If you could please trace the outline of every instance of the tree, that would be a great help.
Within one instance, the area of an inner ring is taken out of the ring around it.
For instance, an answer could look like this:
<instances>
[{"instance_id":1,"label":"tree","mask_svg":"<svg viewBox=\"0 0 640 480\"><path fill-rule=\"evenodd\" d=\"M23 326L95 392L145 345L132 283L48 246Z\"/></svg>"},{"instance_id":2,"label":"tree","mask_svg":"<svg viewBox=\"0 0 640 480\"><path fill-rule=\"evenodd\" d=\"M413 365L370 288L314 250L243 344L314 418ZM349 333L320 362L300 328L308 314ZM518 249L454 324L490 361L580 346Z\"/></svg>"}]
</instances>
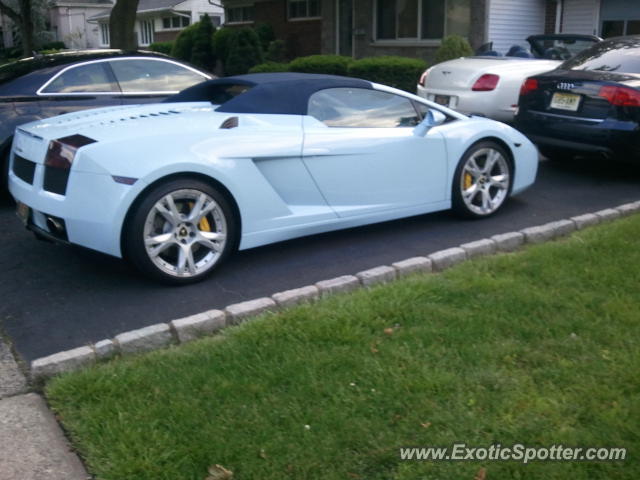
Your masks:
<instances>
[{"instance_id":1,"label":"tree","mask_svg":"<svg viewBox=\"0 0 640 480\"><path fill-rule=\"evenodd\" d=\"M195 65L210 71L214 70L216 60L213 48L213 36L216 30L207 14L205 14L202 19L198 22L193 41L193 47L190 61Z\"/></svg>"},{"instance_id":2,"label":"tree","mask_svg":"<svg viewBox=\"0 0 640 480\"><path fill-rule=\"evenodd\" d=\"M225 66L225 71L227 75L237 75L247 73L250 68L263 62L264 60L259 38L255 31L251 28L245 28L234 31L229 42Z\"/></svg>"},{"instance_id":3,"label":"tree","mask_svg":"<svg viewBox=\"0 0 640 480\"><path fill-rule=\"evenodd\" d=\"M17 0L17 8L15 5L11 5L5 0L0 0L0 12L9 18L18 26L20 33L22 43L23 55L27 57L32 55L34 48L34 31L32 15L32 7L31 0Z\"/></svg>"},{"instance_id":4,"label":"tree","mask_svg":"<svg viewBox=\"0 0 640 480\"><path fill-rule=\"evenodd\" d=\"M117 0L110 14L109 23L110 44L111 48L121 49L127 51L137 50L138 45L134 30L137 10L139 0Z\"/></svg>"}]
</instances>

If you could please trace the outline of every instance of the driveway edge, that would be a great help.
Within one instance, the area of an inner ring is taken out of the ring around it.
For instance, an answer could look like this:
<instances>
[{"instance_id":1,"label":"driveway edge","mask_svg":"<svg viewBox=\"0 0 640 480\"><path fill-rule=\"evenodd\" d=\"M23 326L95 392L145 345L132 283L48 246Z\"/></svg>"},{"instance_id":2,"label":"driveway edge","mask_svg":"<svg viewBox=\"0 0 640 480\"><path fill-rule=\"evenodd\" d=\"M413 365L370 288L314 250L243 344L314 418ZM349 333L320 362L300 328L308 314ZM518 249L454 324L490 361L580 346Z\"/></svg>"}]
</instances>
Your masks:
<instances>
[{"instance_id":1,"label":"driveway edge","mask_svg":"<svg viewBox=\"0 0 640 480\"><path fill-rule=\"evenodd\" d=\"M242 323L265 313L279 311L298 304L312 302L319 298L352 291L356 289L389 282L415 272L440 272L462 262L484 255L515 251L526 245L545 243L591 226L608 222L640 212L640 201L598 211L523 229L519 231L505 233L463 244L459 246L434 252L424 257L415 257L395 262L390 266L382 265L358 273L320 281L315 284L275 293L269 297L264 297L230 305L221 310L213 310L119 334L112 339L101 340L93 344L39 358L31 362L31 375L33 380L41 382L58 374L76 370L117 354L135 354L163 348L169 345L186 343L201 337L217 333L224 328Z\"/></svg>"}]
</instances>

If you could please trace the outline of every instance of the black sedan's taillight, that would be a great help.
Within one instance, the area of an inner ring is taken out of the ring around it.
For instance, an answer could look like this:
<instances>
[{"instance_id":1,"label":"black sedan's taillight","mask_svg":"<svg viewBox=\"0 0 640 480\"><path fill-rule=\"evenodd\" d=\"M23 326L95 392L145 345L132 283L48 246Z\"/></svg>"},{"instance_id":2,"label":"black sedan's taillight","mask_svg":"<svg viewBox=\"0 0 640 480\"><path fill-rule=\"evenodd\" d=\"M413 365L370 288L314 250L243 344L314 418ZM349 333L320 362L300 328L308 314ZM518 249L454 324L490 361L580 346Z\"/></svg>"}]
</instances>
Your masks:
<instances>
[{"instance_id":1,"label":"black sedan's taillight","mask_svg":"<svg viewBox=\"0 0 640 480\"><path fill-rule=\"evenodd\" d=\"M97 141L82 135L73 135L50 141L44 163L45 167L44 183L43 187L47 191L65 196L71 166L75 158L78 149Z\"/></svg>"}]
</instances>

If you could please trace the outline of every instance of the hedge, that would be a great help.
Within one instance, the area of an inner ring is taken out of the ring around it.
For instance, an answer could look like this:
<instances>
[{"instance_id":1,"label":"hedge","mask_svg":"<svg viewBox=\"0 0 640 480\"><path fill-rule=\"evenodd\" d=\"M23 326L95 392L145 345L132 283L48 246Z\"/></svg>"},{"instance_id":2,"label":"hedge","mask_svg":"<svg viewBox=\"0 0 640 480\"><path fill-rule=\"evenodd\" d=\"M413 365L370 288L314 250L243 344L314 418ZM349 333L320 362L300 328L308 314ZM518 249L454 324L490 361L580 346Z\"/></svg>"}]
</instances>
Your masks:
<instances>
[{"instance_id":1,"label":"hedge","mask_svg":"<svg viewBox=\"0 0 640 480\"><path fill-rule=\"evenodd\" d=\"M171 54L173 47L173 42L169 41L165 42L157 42L151 43L148 48L152 51L169 55Z\"/></svg>"},{"instance_id":2,"label":"hedge","mask_svg":"<svg viewBox=\"0 0 640 480\"><path fill-rule=\"evenodd\" d=\"M416 85L420 76L426 68L427 64L423 60L392 56L382 56L378 57L369 57L354 61L348 66L348 76L365 79L374 82L394 87L408 92L415 93Z\"/></svg>"},{"instance_id":3,"label":"hedge","mask_svg":"<svg viewBox=\"0 0 640 480\"><path fill-rule=\"evenodd\" d=\"M227 54L224 64L224 70L227 75L235 75L244 74L248 72L250 68L262 63L264 59L258 36L254 29L245 27L234 31L229 41Z\"/></svg>"},{"instance_id":4,"label":"hedge","mask_svg":"<svg viewBox=\"0 0 640 480\"><path fill-rule=\"evenodd\" d=\"M468 41L463 37L456 35L451 35L444 38L439 48L436 52L435 63L440 63L449 60L472 55L474 53Z\"/></svg>"},{"instance_id":5,"label":"hedge","mask_svg":"<svg viewBox=\"0 0 640 480\"><path fill-rule=\"evenodd\" d=\"M285 72L289 71L289 64L285 63L277 62L267 62L255 66L250 69L248 73L259 73L280 72Z\"/></svg>"},{"instance_id":6,"label":"hedge","mask_svg":"<svg viewBox=\"0 0 640 480\"><path fill-rule=\"evenodd\" d=\"M289 66L289 70L295 72L329 74L347 76L349 65L354 61L349 57L334 55L310 55L312 56L301 57L297 58L290 62Z\"/></svg>"}]
</instances>

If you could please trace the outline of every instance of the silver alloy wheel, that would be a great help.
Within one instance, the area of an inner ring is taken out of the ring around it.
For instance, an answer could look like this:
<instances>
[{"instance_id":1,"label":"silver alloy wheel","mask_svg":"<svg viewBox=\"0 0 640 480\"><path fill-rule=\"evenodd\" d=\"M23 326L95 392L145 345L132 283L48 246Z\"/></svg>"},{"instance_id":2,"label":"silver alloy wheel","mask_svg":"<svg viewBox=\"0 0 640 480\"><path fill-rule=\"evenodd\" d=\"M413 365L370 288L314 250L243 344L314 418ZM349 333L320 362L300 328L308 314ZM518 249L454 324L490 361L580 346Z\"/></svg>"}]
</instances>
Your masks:
<instances>
[{"instance_id":1,"label":"silver alloy wheel","mask_svg":"<svg viewBox=\"0 0 640 480\"><path fill-rule=\"evenodd\" d=\"M506 199L510 189L510 173L507 161L500 151L489 147L479 149L469 156L464 165L460 177L460 188L462 198L467 208L472 212L478 215L488 215L496 211Z\"/></svg>"},{"instance_id":2,"label":"silver alloy wheel","mask_svg":"<svg viewBox=\"0 0 640 480\"><path fill-rule=\"evenodd\" d=\"M221 257L227 241L227 221L221 207L210 195L194 189L181 189L166 194L155 203L147 215L143 232L145 249L153 264L165 273L177 277L192 277L211 269Z\"/></svg>"}]
</instances>

